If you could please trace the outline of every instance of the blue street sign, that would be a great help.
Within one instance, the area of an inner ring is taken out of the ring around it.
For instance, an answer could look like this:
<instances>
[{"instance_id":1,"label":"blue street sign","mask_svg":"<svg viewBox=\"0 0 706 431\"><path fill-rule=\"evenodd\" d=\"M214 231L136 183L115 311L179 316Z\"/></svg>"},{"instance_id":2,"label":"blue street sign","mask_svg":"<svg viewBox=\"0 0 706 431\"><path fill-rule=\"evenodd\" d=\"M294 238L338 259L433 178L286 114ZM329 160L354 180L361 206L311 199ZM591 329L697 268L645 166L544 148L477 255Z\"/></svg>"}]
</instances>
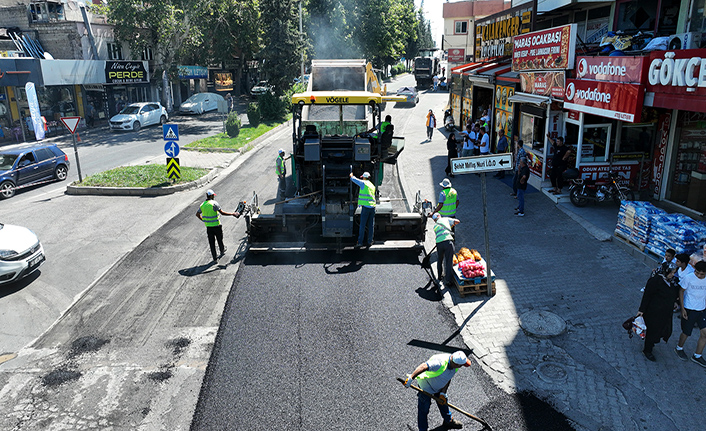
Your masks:
<instances>
[{"instance_id":1,"label":"blue street sign","mask_svg":"<svg viewBox=\"0 0 706 431\"><path fill-rule=\"evenodd\" d=\"M163 127L163 139L166 141L178 141L179 139L179 134L178 125L174 124L164 124Z\"/></svg>"},{"instance_id":2,"label":"blue street sign","mask_svg":"<svg viewBox=\"0 0 706 431\"><path fill-rule=\"evenodd\" d=\"M168 141L164 146L164 150L167 156L171 158L175 158L179 154L180 148L177 142L172 141Z\"/></svg>"}]
</instances>

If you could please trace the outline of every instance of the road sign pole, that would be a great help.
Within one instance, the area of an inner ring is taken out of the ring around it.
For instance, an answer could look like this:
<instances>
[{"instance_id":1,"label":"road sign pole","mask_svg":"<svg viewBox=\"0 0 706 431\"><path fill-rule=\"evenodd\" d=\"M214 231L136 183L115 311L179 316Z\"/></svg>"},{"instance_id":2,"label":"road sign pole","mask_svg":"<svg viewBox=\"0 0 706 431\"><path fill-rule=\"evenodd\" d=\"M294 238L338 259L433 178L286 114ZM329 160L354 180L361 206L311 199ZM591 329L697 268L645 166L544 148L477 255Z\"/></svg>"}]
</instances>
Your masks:
<instances>
[{"instance_id":1,"label":"road sign pole","mask_svg":"<svg viewBox=\"0 0 706 431\"><path fill-rule=\"evenodd\" d=\"M72 133L73 144L76 162L77 169L79 177L79 182L82 182L82 176L79 158L77 147L77 142L75 133Z\"/></svg>"},{"instance_id":2,"label":"road sign pole","mask_svg":"<svg viewBox=\"0 0 706 431\"><path fill-rule=\"evenodd\" d=\"M492 278L492 274L490 264L490 256L489 233L487 209L487 200L486 177L486 173L481 171L480 175L481 179L482 198L484 225L485 247L486 276L487 284L487 292L488 296L492 296L492 287L493 283Z\"/></svg>"}]
</instances>

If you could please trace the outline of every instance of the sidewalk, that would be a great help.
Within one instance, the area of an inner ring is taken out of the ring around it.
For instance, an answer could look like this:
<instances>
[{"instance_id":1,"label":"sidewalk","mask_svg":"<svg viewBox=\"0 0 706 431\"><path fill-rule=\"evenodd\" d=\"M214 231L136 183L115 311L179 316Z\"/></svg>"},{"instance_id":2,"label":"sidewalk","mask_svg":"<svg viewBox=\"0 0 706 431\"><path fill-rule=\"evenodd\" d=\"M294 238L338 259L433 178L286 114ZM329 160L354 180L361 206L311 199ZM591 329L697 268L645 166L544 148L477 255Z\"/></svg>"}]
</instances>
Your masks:
<instances>
[{"instance_id":1,"label":"sidewalk","mask_svg":"<svg viewBox=\"0 0 706 431\"><path fill-rule=\"evenodd\" d=\"M695 393L704 381L706 370L691 362L681 362L673 352L680 330L676 313L671 340L655 347L656 363L649 362L642 354L643 343L637 338L629 339L620 323L637 312L644 285L654 264L645 262L644 255L635 255L617 240L608 241L617 220L618 207L607 205L576 208L569 204L556 204L541 192L526 194L526 217L512 216L517 201L511 197L508 185L487 175L487 186L491 265L496 277L496 296L459 296L455 288L443 291L443 304L453 313L465 342L473 349L475 358L500 387L509 392L531 391L548 401L573 421L578 430L682 430L703 428L703 417L691 413L701 410L700 396ZM407 143L401 162L408 194L420 189L423 197L435 201L446 165L445 138L437 133L431 143L418 143L410 136L424 136L422 121L410 122L404 131ZM457 216L462 222L457 228L456 247L476 248L485 255L483 220L480 195L480 178L474 175L457 175L452 182L459 194L460 205ZM556 314L567 327L559 336L543 338L528 335L521 327L524 313ZM685 345L686 354L693 353L698 335L694 334ZM439 110L445 100L441 96L431 107Z\"/></svg>"}]
</instances>

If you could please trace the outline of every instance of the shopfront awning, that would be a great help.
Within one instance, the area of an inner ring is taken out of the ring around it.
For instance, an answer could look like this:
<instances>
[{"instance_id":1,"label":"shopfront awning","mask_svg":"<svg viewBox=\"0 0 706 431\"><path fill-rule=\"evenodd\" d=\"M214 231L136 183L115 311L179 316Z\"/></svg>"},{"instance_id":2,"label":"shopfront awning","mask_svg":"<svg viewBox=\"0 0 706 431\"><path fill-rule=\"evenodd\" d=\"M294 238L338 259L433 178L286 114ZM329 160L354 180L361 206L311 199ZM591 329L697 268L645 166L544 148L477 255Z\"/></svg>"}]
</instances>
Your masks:
<instances>
[{"instance_id":1,"label":"shopfront awning","mask_svg":"<svg viewBox=\"0 0 706 431\"><path fill-rule=\"evenodd\" d=\"M530 103L539 105L545 103L550 103L552 99L551 97L531 94L519 92L517 92L508 98L508 101L515 103Z\"/></svg>"},{"instance_id":2,"label":"shopfront awning","mask_svg":"<svg viewBox=\"0 0 706 431\"><path fill-rule=\"evenodd\" d=\"M452 68L450 72L454 74L461 74L476 67L483 65L483 63L471 62L473 63L469 63Z\"/></svg>"},{"instance_id":3,"label":"shopfront awning","mask_svg":"<svg viewBox=\"0 0 706 431\"><path fill-rule=\"evenodd\" d=\"M520 81L519 76L519 72L514 72L511 70L501 73L496 74L496 79L502 81L519 83Z\"/></svg>"},{"instance_id":4,"label":"shopfront awning","mask_svg":"<svg viewBox=\"0 0 706 431\"><path fill-rule=\"evenodd\" d=\"M511 69L511 64L506 64L491 63L484 67L478 68L472 71L469 75L469 80L479 83L490 84L494 84L496 79L498 75L510 71Z\"/></svg>"}]
</instances>

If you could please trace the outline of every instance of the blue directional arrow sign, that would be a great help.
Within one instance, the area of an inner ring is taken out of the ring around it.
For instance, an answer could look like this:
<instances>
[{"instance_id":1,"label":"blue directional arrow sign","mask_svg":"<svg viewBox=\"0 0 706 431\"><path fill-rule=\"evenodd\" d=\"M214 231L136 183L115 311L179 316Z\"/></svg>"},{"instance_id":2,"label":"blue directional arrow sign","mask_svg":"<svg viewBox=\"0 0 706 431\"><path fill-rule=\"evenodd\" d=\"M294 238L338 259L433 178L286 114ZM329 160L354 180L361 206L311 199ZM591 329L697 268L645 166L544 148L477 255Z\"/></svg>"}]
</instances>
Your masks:
<instances>
[{"instance_id":1,"label":"blue directional arrow sign","mask_svg":"<svg viewBox=\"0 0 706 431\"><path fill-rule=\"evenodd\" d=\"M164 145L164 150L167 156L171 158L175 158L179 154L180 148L177 142L173 141L169 141Z\"/></svg>"},{"instance_id":2,"label":"blue directional arrow sign","mask_svg":"<svg viewBox=\"0 0 706 431\"><path fill-rule=\"evenodd\" d=\"M166 141L178 141L179 139L179 134L178 125L174 124L164 124L163 127L163 139Z\"/></svg>"}]
</instances>

